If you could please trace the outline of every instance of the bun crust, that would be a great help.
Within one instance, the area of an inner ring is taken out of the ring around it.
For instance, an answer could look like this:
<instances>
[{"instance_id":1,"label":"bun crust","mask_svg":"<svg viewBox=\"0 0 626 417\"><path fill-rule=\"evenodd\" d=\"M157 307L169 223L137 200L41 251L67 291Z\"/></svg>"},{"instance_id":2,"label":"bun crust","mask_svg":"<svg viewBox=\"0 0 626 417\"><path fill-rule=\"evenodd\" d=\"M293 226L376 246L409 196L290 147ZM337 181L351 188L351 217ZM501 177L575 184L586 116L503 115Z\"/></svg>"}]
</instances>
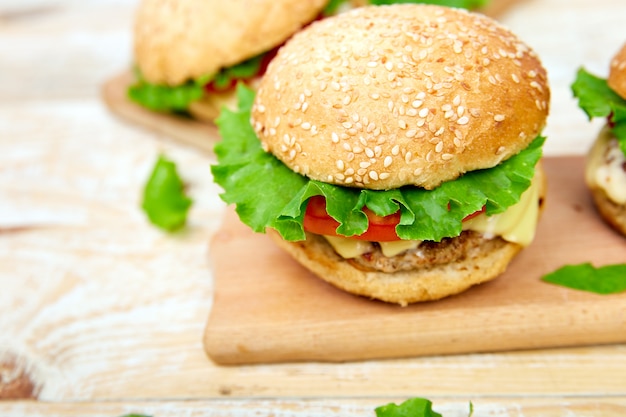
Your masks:
<instances>
[{"instance_id":1,"label":"bun crust","mask_svg":"<svg viewBox=\"0 0 626 417\"><path fill-rule=\"evenodd\" d=\"M607 80L609 87L623 98L626 99L626 42L611 62L609 75Z\"/></svg>"},{"instance_id":2,"label":"bun crust","mask_svg":"<svg viewBox=\"0 0 626 417\"><path fill-rule=\"evenodd\" d=\"M390 273L361 271L335 253L331 246L320 236L308 234L305 241L291 242L285 241L273 229L267 232L277 244L297 261L316 275L334 286L350 293L404 306L411 303L435 300L463 292L474 285L491 280L504 272L511 259L523 248L519 245L497 238L488 241L485 246L461 261L427 269Z\"/></svg>"},{"instance_id":3,"label":"bun crust","mask_svg":"<svg viewBox=\"0 0 626 417\"><path fill-rule=\"evenodd\" d=\"M262 80L252 112L252 123L263 145L293 170L316 180L347 186L376 189L393 189L407 184L431 189L468 171L494 166L525 148L543 129L548 112L550 94L545 70L532 50L509 31L489 18L461 10L428 5L397 5L364 7L316 22L294 36L279 52Z\"/></svg>"},{"instance_id":4,"label":"bun crust","mask_svg":"<svg viewBox=\"0 0 626 417\"><path fill-rule=\"evenodd\" d=\"M614 202L609 198L604 190L598 187L594 187L590 189L596 207L599 213L606 223L618 232L625 236L626 236L626 205L621 205Z\"/></svg>"},{"instance_id":5,"label":"bun crust","mask_svg":"<svg viewBox=\"0 0 626 417\"><path fill-rule=\"evenodd\" d=\"M326 5L326 0L184 0L143 0L138 7L134 28L134 52L136 64L148 82L162 84L177 85L243 61L280 44L307 23L314 19Z\"/></svg>"}]
</instances>

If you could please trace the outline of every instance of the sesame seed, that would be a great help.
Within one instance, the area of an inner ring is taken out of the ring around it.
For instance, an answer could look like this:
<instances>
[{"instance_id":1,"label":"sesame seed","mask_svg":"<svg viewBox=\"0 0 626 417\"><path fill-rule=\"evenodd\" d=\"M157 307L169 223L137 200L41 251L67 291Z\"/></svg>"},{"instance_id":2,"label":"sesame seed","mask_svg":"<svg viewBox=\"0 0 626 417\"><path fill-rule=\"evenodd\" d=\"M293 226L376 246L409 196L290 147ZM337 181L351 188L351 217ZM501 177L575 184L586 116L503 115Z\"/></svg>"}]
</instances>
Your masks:
<instances>
[{"instance_id":1,"label":"sesame seed","mask_svg":"<svg viewBox=\"0 0 626 417\"><path fill-rule=\"evenodd\" d=\"M519 83L520 82L519 77L515 74L511 74L511 77L515 83Z\"/></svg>"},{"instance_id":2,"label":"sesame seed","mask_svg":"<svg viewBox=\"0 0 626 417\"><path fill-rule=\"evenodd\" d=\"M413 129L412 130L408 130L405 134L406 137L409 138L414 138L417 133L417 131Z\"/></svg>"},{"instance_id":3,"label":"sesame seed","mask_svg":"<svg viewBox=\"0 0 626 417\"><path fill-rule=\"evenodd\" d=\"M402 129L406 129L407 128L407 124L406 123L403 119L399 119L398 122L398 127Z\"/></svg>"},{"instance_id":4,"label":"sesame seed","mask_svg":"<svg viewBox=\"0 0 626 417\"><path fill-rule=\"evenodd\" d=\"M378 175L376 171L370 171L369 173L369 177L373 180L378 180Z\"/></svg>"},{"instance_id":5,"label":"sesame seed","mask_svg":"<svg viewBox=\"0 0 626 417\"><path fill-rule=\"evenodd\" d=\"M442 159L447 161L448 160L452 159L454 156L453 154L445 153L444 152L441 156Z\"/></svg>"},{"instance_id":6,"label":"sesame seed","mask_svg":"<svg viewBox=\"0 0 626 417\"><path fill-rule=\"evenodd\" d=\"M390 174L385 172L379 175L379 178L382 180L384 180L390 177Z\"/></svg>"},{"instance_id":7,"label":"sesame seed","mask_svg":"<svg viewBox=\"0 0 626 417\"><path fill-rule=\"evenodd\" d=\"M371 164L371 163L367 161L363 161L359 163L360 168L367 168L372 165Z\"/></svg>"},{"instance_id":8,"label":"sesame seed","mask_svg":"<svg viewBox=\"0 0 626 417\"><path fill-rule=\"evenodd\" d=\"M458 124L463 125L467 124L469 122L469 118L466 116L460 117L457 121Z\"/></svg>"},{"instance_id":9,"label":"sesame seed","mask_svg":"<svg viewBox=\"0 0 626 417\"><path fill-rule=\"evenodd\" d=\"M393 158L390 156L386 156L384 160L383 164L385 168L390 166L392 164Z\"/></svg>"},{"instance_id":10,"label":"sesame seed","mask_svg":"<svg viewBox=\"0 0 626 417\"><path fill-rule=\"evenodd\" d=\"M498 114L494 116L494 120L497 122L500 122L504 120L505 119L505 115L499 114Z\"/></svg>"},{"instance_id":11,"label":"sesame seed","mask_svg":"<svg viewBox=\"0 0 626 417\"><path fill-rule=\"evenodd\" d=\"M395 145L392 149L391 151L393 156L394 155L395 156L399 154L399 145Z\"/></svg>"},{"instance_id":12,"label":"sesame seed","mask_svg":"<svg viewBox=\"0 0 626 417\"><path fill-rule=\"evenodd\" d=\"M496 151L496 155L499 155L503 153L506 149L504 146L500 146Z\"/></svg>"},{"instance_id":13,"label":"sesame seed","mask_svg":"<svg viewBox=\"0 0 626 417\"><path fill-rule=\"evenodd\" d=\"M301 128L305 130L309 130L311 128L311 124L308 122L304 122L300 125L301 127Z\"/></svg>"},{"instance_id":14,"label":"sesame seed","mask_svg":"<svg viewBox=\"0 0 626 417\"><path fill-rule=\"evenodd\" d=\"M436 145L435 150L437 153L441 153L441 152L443 149L443 142L441 141Z\"/></svg>"},{"instance_id":15,"label":"sesame seed","mask_svg":"<svg viewBox=\"0 0 626 417\"><path fill-rule=\"evenodd\" d=\"M424 108L420 110L418 114L419 114L419 116L423 118L427 116L429 112L429 110L428 108Z\"/></svg>"},{"instance_id":16,"label":"sesame seed","mask_svg":"<svg viewBox=\"0 0 626 417\"><path fill-rule=\"evenodd\" d=\"M331 139L333 143L338 143L339 141L339 137L334 131L331 135Z\"/></svg>"},{"instance_id":17,"label":"sesame seed","mask_svg":"<svg viewBox=\"0 0 626 417\"><path fill-rule=\"evenodd\" d=\"M374 157L374 152L373 150L369 148L365 148L365 154L370 158Z\"/></svg>"},{"instance_id":18,"label":"sesame seed","mask_svg":"<svg viewBox=\"0 0 626 417\"><path fill-rule=\"evenodd\" d=\"M462 106L458 106L457 110L457 114L460 118L464 113L465 108Z\"/></svg>"}]
</instances>

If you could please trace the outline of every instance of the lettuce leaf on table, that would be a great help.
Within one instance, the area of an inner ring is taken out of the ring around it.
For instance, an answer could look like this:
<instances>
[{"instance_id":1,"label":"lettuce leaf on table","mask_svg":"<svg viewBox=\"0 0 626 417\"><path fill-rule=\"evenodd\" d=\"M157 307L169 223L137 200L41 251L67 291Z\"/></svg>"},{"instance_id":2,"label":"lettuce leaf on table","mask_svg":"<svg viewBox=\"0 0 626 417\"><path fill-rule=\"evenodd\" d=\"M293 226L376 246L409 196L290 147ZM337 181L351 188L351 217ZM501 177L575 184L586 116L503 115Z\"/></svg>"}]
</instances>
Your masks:
<instances>
[{"instance_id":1,"label":"lettuce leaf on table","mask_svg":"<svg viewBox=\"0 0 626 417\"><path fill-rule=\"evenodd\" d=\"M192 204L192 200L185 194L184 184L178 174L175 163L169 160L165 156L160 155L146 184L143 191L142 208L148 217L151 223L164 230L171 232L181 228L185 225L188 212Z\"/></svg>"},{"instance_id":2,"label":"lettuce leaf on table","mask_svg":"<svg viewBox=\"0 0 626 417\"><path fill-rule=\"evenodd\" d=\"M432 191L410 186L383 191L344 187L311 180L291 170L271 154L264 151L250 123L250 113L255 93L241 84L238 88L239 108L236 112L225 109L216 121L222 138L214 147L218 162L211 167L215 182L225 190L220 196L227 204L236 204L236 210L241 220L256 232L263 232L269 227L278 231L285 240L293 241L306 239L302 223L307 202L310 197L319 195L325 197L328 214L339 222L338 233L345 236L359 235L367 231L368 221L363 208L367 207L381 217L400 211L402 216L395 232L403 239L439 241L445 237L458 236L462 230L462 219L485 206L487 215L500 213L519 201L521 194L529 187L534 174L534 168L541 156L544 138L539 136L524 151L493 168L469 172L456 180L444 183Z\"/></svg>"},{"instance_id":3,"label":"lettuce leaf on table","mask_svg":"<svg viewBox=\"0 0 626 417\"><path fill-rule=\"evenodd\" d=\"M572 91L574 95L578 100L579 107L586 113L590 120L596 117L607 117L610 122L612 132L618 141L622 151L626 156L626 100L613 91L608 85L606 79L601 78L589 73L585 69L580 68L577 73L576 79L571 86Z\"/></svg>"},{"instance_id":4,"label":"lettuce leaf on table","mask_svg":"<svg viewBox=\"0 0 626 417\"><path fill-rule=\"evenodd\" d=\"M595 293L598 294L614 294L626 291L626 264L621 264L607 265L602 267L596 268L589 263L583 263L576 265L566 265L542 277L542 281L574 289Z\"/></svg>"}]
</instances>

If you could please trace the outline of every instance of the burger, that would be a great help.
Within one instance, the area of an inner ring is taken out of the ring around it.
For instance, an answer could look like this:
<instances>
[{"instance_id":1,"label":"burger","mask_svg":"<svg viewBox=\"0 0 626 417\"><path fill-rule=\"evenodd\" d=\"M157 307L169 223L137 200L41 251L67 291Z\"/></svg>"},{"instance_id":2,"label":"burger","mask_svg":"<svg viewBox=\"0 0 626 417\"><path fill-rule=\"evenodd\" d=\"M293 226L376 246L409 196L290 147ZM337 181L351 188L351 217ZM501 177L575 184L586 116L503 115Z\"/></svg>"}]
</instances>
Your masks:
<instances>
[{"instance_id":1,"label":"burger","mask_svg":"<svg viewBox=\"0 0 626 417\"><path fill-rule=\"evenodd\" d=\"M605 118L606 122L590 149L586 163L585 178L595 205L602 218L617 231L626 236L626 43L612 60L610 65L608 79L604 79L591 74L581 68L578 72L576 79L572 86L573 93L579 99L579 106L583 109L590 119L597 117Z\"/></svg>"},{"instance_id":2,"label":"burger","mask_svg":"<svg viewBox=\"0 0 626 417\"><path fill-rule=\"evenodd\" d=\"M128 96L137 103L151 110L161 112L186 113L199 120L212 121L217 117L222 107L236 108L235 85L240 82L244 82L254 89L265 71L267 65L278 49L290 36L312 21L318 19L373 2L393 3L398 0L267 0L251 1L241 0L219 1L195 0L143 0L138 7L134 28L135 80L128 90ZM471 8L483 6L488 0L433 0Z\"/></svg>"},{"instance_id":3,"label":"burger","mask_svg":"<svg viewBox=\"0 0 626 417\"><path fill-rule=\"evenodd\" d=\"M135 102L153 111L188 113L197 119L211 121L217 117L222 106L232 107L236 99L234 88L235 82L244 81L253 87L258 82L277 47L298 30L321 14L328 0L264 0L252 1L240 0L218 1L196 0L143 0L138 6L134 27L135 83L129 87L128 95Z\"/></svg>"},{"instance_id":4,"label":"burger","mask_svg":"<svg viewBox=\"0 0 626 417\"><path fill-rule=\"evenodd\" d=\"M387 6L367 6L316 22L291 38L272 61L256 93L241 87L238 111L224 111L217 122L222 138L215 148L218 161L212 168L214 179L223 189L222 200L235 206L240 219L257 232L267 232L277 244L318 277L347 292L400 305L444 298L501 275L515 255L533 240L545 189L540 161L544 139L541 135L548 113L550 95L546 72L534 52L507 29L485 16L463 10L431 5L400 4Z\"/></svg>"}]
</instances>

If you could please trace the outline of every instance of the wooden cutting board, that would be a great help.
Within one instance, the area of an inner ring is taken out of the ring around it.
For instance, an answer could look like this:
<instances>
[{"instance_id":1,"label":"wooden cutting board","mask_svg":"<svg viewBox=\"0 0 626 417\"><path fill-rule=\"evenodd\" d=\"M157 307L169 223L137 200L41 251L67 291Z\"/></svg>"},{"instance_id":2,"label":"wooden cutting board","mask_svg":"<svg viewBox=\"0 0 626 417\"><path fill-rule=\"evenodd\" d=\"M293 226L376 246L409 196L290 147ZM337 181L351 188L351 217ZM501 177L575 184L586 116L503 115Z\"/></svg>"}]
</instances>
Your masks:
<instances>
[{"instance_id":1,"label":"wooden cutting board","mask_svg":"<svg viewBox=\"0 0 626 417\"><path fill-rule=\"evenodd\" d=\"M133 75L129 70L107 80L103 85L101 92L103 100L112 113L132 124L149 130L153 132L197 148L206 152L212 153L215 142L219 140L217 127L211 123L198 121L187 117L150 111L140 106L129 99L127 95L128 88L133 82Z\"/></svg>"},{"instance_id":2,"label":"wooden cutting board","mask_svg":"<svg viewBox=\"0 0 626 417\"><path fill-rule=\"evenodd\" d=\"M425 355L482 352L564 346L626 342L626 293L602 296L552 285L540 281L541 276L564 265L591 261L597 266L626 262L626 239L613 232L597 217L583 183L583 161L581 156L545 159L548 184L546 205L534 243L515 258L507 271L494 281L474 287L465 293L442 300L403 307L383 303L344 293L312 275L274 245L266 235L256 234L240 223L233 210L227 211L221 228L212 241L210 255L214 276L215 298L205 331L204 346L209 357L218 364L235 364L303 361L345 361Z\"/></svg>"}]
</instances>

